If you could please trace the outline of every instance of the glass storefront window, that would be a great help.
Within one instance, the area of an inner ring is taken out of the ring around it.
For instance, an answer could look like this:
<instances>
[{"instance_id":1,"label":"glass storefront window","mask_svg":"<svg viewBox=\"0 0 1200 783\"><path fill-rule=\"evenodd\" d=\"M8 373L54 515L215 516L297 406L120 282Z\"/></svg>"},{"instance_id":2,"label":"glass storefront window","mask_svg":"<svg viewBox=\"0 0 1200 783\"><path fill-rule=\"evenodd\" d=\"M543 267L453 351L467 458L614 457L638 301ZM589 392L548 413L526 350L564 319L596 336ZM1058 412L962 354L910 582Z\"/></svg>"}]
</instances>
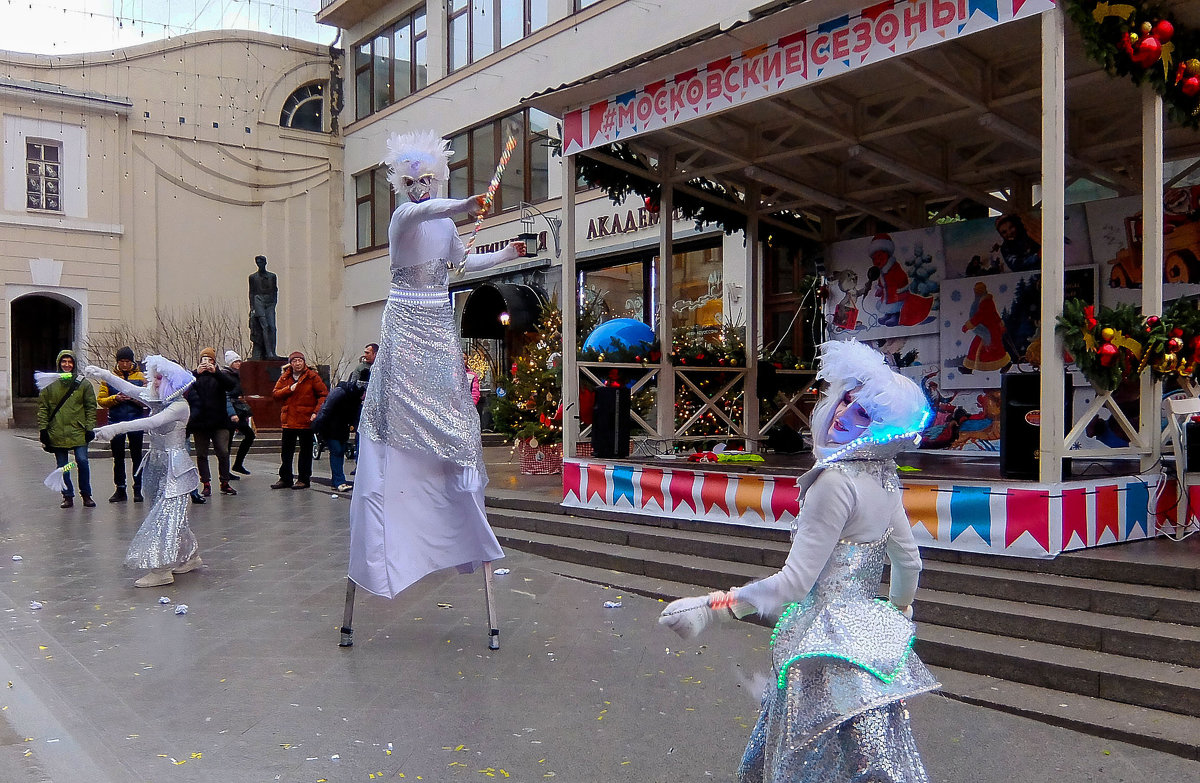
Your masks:
<instances>
[{"instance_id":1,"label":"glass storefront window","mask_svg":"<svg viewBox=\"0 0 1200 783\"><path fill-rule=\"evenodd\" d=\"M672 285L670 300L672 328L696 328L703 332L711 329L715 332L721 327L723 312L723 273L720 245L705 248L674 253Z\"/></svg>"},{"instance_id":2,"label":"glass storefront window","mask_svg":"<svg viewBox=\"0 0 1200 783\"><path fill-rule=\"evenodd\" d=\"M643 259L631 262L583 272L583 295L581 325L588 324L593 328L606 321L616 318L631 318L646 321L646 263ZM580 336L584 340L587 336L581 329Z\"/></svg>"}]
</instances>

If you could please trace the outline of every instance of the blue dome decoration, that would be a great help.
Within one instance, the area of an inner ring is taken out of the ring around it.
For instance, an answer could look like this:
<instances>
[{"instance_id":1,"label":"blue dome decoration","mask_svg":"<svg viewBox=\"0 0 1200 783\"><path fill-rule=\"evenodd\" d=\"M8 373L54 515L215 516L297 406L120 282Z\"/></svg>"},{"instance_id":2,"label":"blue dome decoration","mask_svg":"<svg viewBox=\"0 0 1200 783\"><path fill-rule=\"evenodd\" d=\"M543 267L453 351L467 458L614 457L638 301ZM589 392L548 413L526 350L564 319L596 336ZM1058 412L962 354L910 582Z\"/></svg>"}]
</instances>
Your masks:
<instances>
[{"instance_id":1,"label":"blue dome decoration","mask_svg":"<svg viewBox=\"0 0 1200 783\"><path fill-rule=\"evenodd\" d=\"M639 344L652 345L656 339L655 331L639 320L630 318L617 318L602 323L587 337L583 345L583 350L601 353L619 350L623 348L637 348Z\"/></svg>"}]
</instances>

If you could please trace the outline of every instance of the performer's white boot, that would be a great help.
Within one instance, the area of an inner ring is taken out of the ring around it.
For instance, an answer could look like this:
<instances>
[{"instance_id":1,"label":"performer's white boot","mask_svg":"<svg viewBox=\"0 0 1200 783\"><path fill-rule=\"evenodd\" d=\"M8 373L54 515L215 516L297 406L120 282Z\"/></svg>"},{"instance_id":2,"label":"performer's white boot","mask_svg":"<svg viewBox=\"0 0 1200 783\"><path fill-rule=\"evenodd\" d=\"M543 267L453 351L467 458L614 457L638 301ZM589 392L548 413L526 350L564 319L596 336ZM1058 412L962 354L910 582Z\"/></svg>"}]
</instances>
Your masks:
<instances>
[{"instance_id":1,"label":"performer's white boot","mask_svg":"<svg viewBox=\"0 0 1200 783\"><path fill-rule=\"evenodd\" d=\"M143 576L134 582L134 586L139 588L152 587L173 584L174 577L170 568L164 569L155 569L148 572Z\"/></svg>"}]
</instances>

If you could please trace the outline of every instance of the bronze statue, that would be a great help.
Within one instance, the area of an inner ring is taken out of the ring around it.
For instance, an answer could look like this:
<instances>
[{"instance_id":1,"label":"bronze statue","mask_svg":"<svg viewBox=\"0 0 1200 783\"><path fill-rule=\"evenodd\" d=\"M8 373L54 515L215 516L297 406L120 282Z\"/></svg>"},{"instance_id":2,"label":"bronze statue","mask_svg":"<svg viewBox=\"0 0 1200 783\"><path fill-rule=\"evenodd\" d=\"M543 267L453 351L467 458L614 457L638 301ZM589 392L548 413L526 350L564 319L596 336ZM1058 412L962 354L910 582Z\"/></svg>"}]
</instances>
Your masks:
<instances>
[{"instance_id":1,"label":"bronze statue","mask_svg":"<svg viewBox=\"0 0 1200 783\"><path fill-rule=\"evenodd\" d=\"M265 256L260 255L254 258L259 270L249 276L250 332L252 347L252 359L273 360L281 358L276 354L276 324L275 311L278 300L278 287L277 276L273 273L266 271L267 260Z\"/></svg>"}]
</instances>

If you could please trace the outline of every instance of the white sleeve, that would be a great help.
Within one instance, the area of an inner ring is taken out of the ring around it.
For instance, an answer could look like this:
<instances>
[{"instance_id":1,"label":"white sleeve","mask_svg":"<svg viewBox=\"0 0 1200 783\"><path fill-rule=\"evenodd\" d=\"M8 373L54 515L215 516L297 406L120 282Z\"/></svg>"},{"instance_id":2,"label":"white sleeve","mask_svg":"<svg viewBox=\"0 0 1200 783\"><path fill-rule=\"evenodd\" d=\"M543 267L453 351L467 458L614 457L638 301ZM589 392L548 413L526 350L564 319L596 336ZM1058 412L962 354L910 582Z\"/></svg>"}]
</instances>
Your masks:
<instances>
[{"instance_id":1,"label":"white sleeve","mask_svg":"<svg viewBox=\"0 0 1200 783\"><path fill-rule=\"evenodd\" d=\"M896 606L909 606L914 598L922 565L922 561L912 533L911 525L902 504L898 502L898 509L893 513L892 532L885 546L890 564L889 600Z\"/></svg>"},{"instance_id":2,"label":"white sleeve","mask_svg":"<svg viewBox=\"0 0 1200 783\"><path fill-rule=\"evenodd\" d=\"M770 614L789 602L802 600L813 586L833 551L856 503L856 498L850 479L837 470L826 470L817 479L805 495L797 530L783 568L775 574L737 589L735 593L738 601L751 604L762 614Z\"/></svg>"},{"instance_id":3,"label":"white sleeve","mask_svg":"<svg viewBox=\"0 0 1200 783\"><path fill-rule=\"evenodd\" d=\"M389 226L389 239L395 234L409 230L421 222L446 218L452 218L461 214L467 214L473 199L431 199L419 203L407 202L400 204L393 213Z\"/></svg>"},{"instance_id":4,"label":"white sleeve","mask_svg":"<svg viewBox=\"0 0 1200 783\"><path fill-rule=\"evenodd\" d=\"M510 243L500 250L495 252L478 254L474 253L467 254L464 271L471 272L486 270L501 263L519 258L514 246Z\"/></svg>"},{"instance_id":5,"label":"white sleeve","mask_svg":"<svg viewBox=\"0 0 1200 783\"><path fill-rule=\"evenodd\" d=\"M145 387L136 385L123 379L106 369L96 366L96 369L90 373L85 371L85 375L89 377L93 377L104 382L109 386L110 390L115 390L128 396L140 399L141 394L145 391Z\"/></svg>"}]
</instances>

